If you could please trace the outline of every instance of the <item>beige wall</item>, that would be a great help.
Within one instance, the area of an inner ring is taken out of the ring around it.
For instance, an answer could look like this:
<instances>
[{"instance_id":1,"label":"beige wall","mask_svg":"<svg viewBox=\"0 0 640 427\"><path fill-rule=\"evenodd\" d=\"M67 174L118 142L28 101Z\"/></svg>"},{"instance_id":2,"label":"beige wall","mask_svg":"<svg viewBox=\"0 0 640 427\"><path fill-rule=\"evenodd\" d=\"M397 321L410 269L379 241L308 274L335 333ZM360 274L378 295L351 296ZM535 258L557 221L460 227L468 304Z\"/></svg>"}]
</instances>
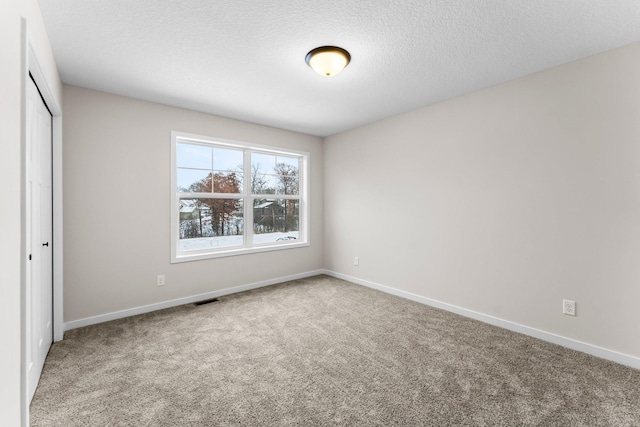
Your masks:
<instances>
[{"instance_id":1,"label":"beige wall","mask_svg":"<svg viewBox=\"0 0 640 427\"><path fill-rule=\"evenodd\" d=\"M322 203L322 146L319 138L103 93L65 85L64 166L64 267L65 276L64 315L66 322L117 311L310 271L322 268ZM170 134L172 130L306 151L310 152L311 194L311 247L174 264L170 264ZM156 287L157 274L166 274L166 287Z\"/></svg>"},{"instance_id":2,"label":"beige wall","mask_svg":"<svg viewBox=\"0 0 640 427\"><path fill-rule=\"evenodd\" d=\"M21 231L21 189L20 185L22 172L21 149L21 127L22 111L21 88L23 76L21 65L21 17L26 18L31 41L49 84L60 101L62 85L60 81L38 5L37 0L3 0L0 4L0 110L0 179L2 186L0 201L0 340L0 424L8 426L17 426L21 423L20 394L20 314L21 258L22 252Z\"/></svg>"},{"instance_id":3,"label":"beige wall","mask_svg":"<svg viewBox=\"0 0 640 427\"><path fill-rule=\"evenodd\" d=\"M640 192L640 42L501 85L326 138L325 143L325 267L331 270L640 358ZM562 299L577 300L577 318L561 314ZM353 266L353 256L360 256L360 267Z\"/></svg>"}]
</instances>

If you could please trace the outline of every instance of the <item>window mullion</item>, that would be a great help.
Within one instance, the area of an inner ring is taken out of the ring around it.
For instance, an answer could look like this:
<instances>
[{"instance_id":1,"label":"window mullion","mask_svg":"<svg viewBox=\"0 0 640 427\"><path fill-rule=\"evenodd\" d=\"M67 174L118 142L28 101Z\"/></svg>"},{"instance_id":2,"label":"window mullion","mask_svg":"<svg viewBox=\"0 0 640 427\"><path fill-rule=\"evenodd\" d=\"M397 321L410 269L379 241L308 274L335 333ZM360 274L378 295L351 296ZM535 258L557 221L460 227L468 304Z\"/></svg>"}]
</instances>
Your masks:
<instances>
[{"instance_id":1,"label":"window mullion","mask_svg":"<svg viewBox=\"0 0 640 427\"><path fill-rule=\"evenodd\" d=\"M188 198L201 199L242 199L244 195L233 193L182 193L178 192L176 196L180 199Z\"/></svg>"},{"instance_id":2,"label":"window mullion","mask_svg":"<svg viewBox=\"0 0 640 427\"><path fill-rule=\"evenodd\" d=\"M253 200L251 196L252 168L251 170L251 150L244 150L244 162L243 169L244 183L243 187L244 191L243 205L244 207L243 211L244 219L244 243L245 247L253 247Z\"/></svg>"},{"instance_id":3,"label":"window mullion","mask_svg":"<svg viewBox=\"0 0 640 427\"><path fill-rule=\"evenodd\" d=\"M294 195L274 194L264 194L259 196L268 199L274 199L293 200L300 200L302 197L299 195Z\"/></svg>"}]
</instances>

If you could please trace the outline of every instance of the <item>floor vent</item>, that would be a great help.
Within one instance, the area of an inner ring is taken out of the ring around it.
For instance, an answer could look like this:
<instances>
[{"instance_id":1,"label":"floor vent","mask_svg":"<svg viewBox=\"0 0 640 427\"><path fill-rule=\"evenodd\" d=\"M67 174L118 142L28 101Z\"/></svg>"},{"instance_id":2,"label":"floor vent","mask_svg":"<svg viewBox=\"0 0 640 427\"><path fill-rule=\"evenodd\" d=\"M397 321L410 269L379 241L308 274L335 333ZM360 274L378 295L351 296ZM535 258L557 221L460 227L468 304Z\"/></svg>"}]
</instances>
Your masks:
<instances>
[{"instance_id":1,"label":"floor vent","mask_svg":"<svg viewBox=\"0 0 640 427\"><path fill-rule=\"evenodd\" d=\"M199 301L194 303L195 306L198 306L207 304L217 302L220 300L217 298L212 298L210 299Z\"/></svg>"}]
</instances>

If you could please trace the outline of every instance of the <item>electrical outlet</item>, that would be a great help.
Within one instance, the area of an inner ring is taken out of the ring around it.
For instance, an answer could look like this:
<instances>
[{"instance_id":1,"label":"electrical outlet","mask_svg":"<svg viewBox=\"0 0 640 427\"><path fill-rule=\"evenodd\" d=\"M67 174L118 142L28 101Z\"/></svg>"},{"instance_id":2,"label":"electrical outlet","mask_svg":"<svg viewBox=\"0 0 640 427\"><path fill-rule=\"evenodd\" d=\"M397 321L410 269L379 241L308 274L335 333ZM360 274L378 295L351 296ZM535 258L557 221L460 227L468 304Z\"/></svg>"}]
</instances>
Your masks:
<instances>
[{"instance_id":1,"label":"electrical outlet","mask_svg":"<svg viewBox=\"0 0 640 427\"><path fill-rule=\"evenodd\" d=\"M575 301L567 300L563 300L563 314L569 315L572 316L576 316L576 303Z\"/></svg>"},{"instance_id":2,"label":"electrical outlet","mask_svg":"<svg viewBox=\"0 0 640 427\"><path fill-rule=\"evenodd\" d=\"M158 287L166 285L165 284L165 276L163 275L158 275L157 278L157 285Z\"/></svg>"},{"instance_id":3,"label":"electrical outlet","mask_svg":"<svg viewBox=\"0 0 640 427\"><path fill-rule=\"evenodd\" d=\"M359 266L359 257L354 257L354 266Z\"/></svg>"}]
</instances>

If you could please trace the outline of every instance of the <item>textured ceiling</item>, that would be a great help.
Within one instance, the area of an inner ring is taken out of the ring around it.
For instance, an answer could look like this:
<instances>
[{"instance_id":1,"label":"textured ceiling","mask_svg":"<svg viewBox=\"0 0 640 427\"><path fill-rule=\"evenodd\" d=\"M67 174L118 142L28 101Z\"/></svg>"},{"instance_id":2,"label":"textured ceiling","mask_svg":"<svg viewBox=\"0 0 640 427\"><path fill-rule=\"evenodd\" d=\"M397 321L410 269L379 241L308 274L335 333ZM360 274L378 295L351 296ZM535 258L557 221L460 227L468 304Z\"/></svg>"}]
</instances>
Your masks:
<instances>
[{"instance_id":1,"label":"textured ceiling","mask_svg":"<svg viewBox=\"0 0 640 427\"><path fill-rule=\"evenodd\" d=\"M61 77L65 83L315 135L325 136L620 46L640 40L640 0L183 0L39 0ZM322 45L338 45L352 54L352 64L338 76L327 78L315 74L303 61L308 51Z\"/></svg>"}]
</instances>

